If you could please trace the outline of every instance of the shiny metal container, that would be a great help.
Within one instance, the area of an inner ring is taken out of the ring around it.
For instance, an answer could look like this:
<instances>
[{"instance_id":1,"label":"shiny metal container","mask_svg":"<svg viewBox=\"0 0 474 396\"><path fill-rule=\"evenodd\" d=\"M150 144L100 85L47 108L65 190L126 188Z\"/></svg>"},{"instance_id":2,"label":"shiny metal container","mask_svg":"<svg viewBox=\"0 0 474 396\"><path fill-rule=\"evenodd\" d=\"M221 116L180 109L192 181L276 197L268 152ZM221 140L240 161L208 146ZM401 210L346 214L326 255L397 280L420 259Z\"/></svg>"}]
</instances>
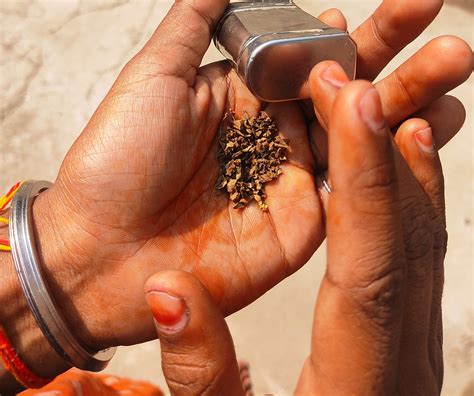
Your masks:
<instances>
[{"instance_id":1,"label":"shiny metal container","mask_svg":"<svg viewBox=\"0 0 474 396\"><path fill-rule=\"evenodd\" d=\"M347 32L330 27L302 10L289 0L264 0L260 1L232 3L227 9L217 27L214 39L215 44L224 56L230 61L250 90L260 99L269 102L303 99L302 88L307 81L311 70L318 63L325 60L333 60L339 63L352 80L355 76L356 60L357 54L356 45Z\"/></svg>"}]
</instances>

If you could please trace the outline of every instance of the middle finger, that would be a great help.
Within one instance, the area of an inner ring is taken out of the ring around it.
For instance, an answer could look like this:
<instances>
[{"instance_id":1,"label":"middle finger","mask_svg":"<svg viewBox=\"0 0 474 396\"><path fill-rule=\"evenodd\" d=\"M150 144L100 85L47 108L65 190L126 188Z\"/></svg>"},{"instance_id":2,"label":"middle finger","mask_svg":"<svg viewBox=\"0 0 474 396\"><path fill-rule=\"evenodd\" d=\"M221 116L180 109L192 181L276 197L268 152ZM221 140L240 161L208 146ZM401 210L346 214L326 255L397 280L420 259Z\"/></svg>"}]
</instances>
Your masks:
<instances>
[{"instance_id":1,"label":"middle finger","mask_svg":"<svg viewBox=\"0 0 474 396\"><path fill-rule=\"evenodd\" d=\"M415 39L435 18L443 4L443 0L426 0L422 1L402 0L385 0L369 18L355 30L351 36L356 42L358 46L358 65L357 78L372 80L376 78L379 73L404 47Z\"/></svg>"},{"instance_id":2,"label":"middle finger","mask_svg":"<svg viewBox=\"0 0 474 396\"><path fill-rule=\"evenodd\" d=\"M449 35L432 40L391 74L376 84L377 89L379 90L385 115L390 127L394 126L404 121L407 117L443 96L447 92L464 82L471 75L473 58L469 45L461 39ZM315 122L311 125L310 136L313 143L317 143L313 149L319 167L325 168L327 155L327 133L319 124L326 126L326 121L329 117L330 111L337 87L331 87L327 85L324 93L320 92L321 101L316 100L319 123ZM435 122L432 125L436 140L446 144L446 137L452 137L459 129L459 123L453 124L455 130L451 131L444 125L446 120L442 120L444 128L439 128ZM328 61L316 66L313 72L316 76L328 67ZM456 111L451 116L461 115L457 118L463 119L463 105L454 107ZM443 136L437 137L437 131L442 131Z\"/></svg>"},{"instance_id":3,"label":"middle finger","mask_svg":"<svg viewBox=\"0 0 474 396\"><path fill-rule=\"evenodd\" d=\"M384 114L391 127L399 123L415 112L419 110L467 80L472 71L473 61L472 50L466 42L459 38L451 36L443 36L432 40L388 76L376 84L382 99Z\"/></svg>"}]
</instances>

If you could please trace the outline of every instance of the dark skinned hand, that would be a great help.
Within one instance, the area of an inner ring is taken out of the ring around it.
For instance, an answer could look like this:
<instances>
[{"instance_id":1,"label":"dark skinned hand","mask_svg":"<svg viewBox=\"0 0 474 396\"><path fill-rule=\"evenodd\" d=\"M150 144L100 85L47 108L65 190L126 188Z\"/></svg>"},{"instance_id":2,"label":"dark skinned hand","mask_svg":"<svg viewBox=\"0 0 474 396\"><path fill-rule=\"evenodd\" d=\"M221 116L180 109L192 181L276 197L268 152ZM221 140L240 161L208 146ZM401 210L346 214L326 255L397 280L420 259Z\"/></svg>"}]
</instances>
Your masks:
<instances>
[{"instance_id":1,"label":"dark skinned hand","mask_svg":"<svg viewBox=\"0 0 474 396\"><path fill-rule=\"evenodd\" d=\"M399 127L394 141L383 111L380 95L373 85L366 81L349 82L337 64L326 62L314 68L311 80L313 102L323 105L318 111L328 120L329 142L329 175L332 191L328 198L327 226L327 267L319 290L314 316L311 349L300 375L295 395L440 395L443 376L441 299L443 284L443 265L447 239L444 207L444 184L441 166L429 122L419 118L408 119ZM161 357L164 374L173 395L241 395L248 394L242 384L231 336L219 308L202 283L188 273L181 271L162 271L151 277L145 287L147 300L154 315L161 346ZM335 86L322 83L317 76L331 66L340 76Z\"/></svg>"},{"instance_id":2,"label":"dark skinned hand","mask_svg":"<svg viewBox=\"0 0 474 396\"><path fill-rule=\"evenodd\" d=\"M225 316L247 305L306 263L325 238L324 213L314 177L315 171L326 167L324 158L315 157L315 152L324 156L324 133L304 103L264 104L254 98L225 61L199 67L216 24L227 5L227 0L176 1L145 47L125 66L111 89L65 158L54 186L35 201L34 210L42 258L53 294L68 320L84 343L98 349L113 345L138 343L156 337L142 290L145 280L159 270L176 269L190 272L203 283ZM466 43L455 37L441 37L430 42L391 75L377 84L388 126L398 125L412 114L420 112L431 125L438 147L447 142L463 124L465 110L457 100L443 95L467 79L472 69L472 52ZM255 204L243 210L234 210L225 195L216 194L214 187L217 176L215 136L224 115L228 110L253 115L263 108L274 117L283 136L291 140L291 149L281 177L267 187L269 211L263 213ZM434 18L442 5L441 1L386 0L352 35L359 48L358 77L373 79L396 54L422 32ZM321 14L321 20L345 29L345 19L336 9ZM327 127L327 114L317 99L315 104L321 121ZM325 77L333 78L336 69L328 66ZM441 111L451 116L436 118Z\"/></svg>"}]
</instances>

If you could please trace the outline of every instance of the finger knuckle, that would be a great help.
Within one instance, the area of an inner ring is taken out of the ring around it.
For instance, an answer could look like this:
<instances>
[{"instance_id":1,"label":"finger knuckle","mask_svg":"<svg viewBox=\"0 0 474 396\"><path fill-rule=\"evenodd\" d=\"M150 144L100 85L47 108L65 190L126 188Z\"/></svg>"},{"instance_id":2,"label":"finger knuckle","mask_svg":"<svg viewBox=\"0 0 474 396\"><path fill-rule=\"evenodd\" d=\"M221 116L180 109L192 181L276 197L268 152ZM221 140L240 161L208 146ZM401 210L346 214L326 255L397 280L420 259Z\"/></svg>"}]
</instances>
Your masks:
<instances>
[{"instance_id":1,"label":"finger knuckle","mask_svg":"<svg viewBox=\"0 0 474 396\"><path fill-rule=\"evenodd\" d=\"M398 69L392 74L396 84L407 101L412 109L417 109L421 106L418 102L417 97L412 92L410 84L405 75L401 73L402 72Z\"/></svg>"},{"instance_id":2,"label":"finger knuckle","mask_svg":"<svg viewBox=\"0 0 474 396\"><path fill-rule=\"evenodd\" d=\"M388 325L398 318L401 308L405 277L405 270L401 260L396 259L395 263L392 253L389 257L383 258L379 257L378 262L391 263L389 267L385 266L381 267L367 262L355 262L351 264L356 268L362 266L367 268L363 270L364 276L354 276L348 277L342 281L330 277L329 280L332 284L340 289L347 295L349 299L355 303L356 310L359 314L369 318L374 322L383 327Z\"/></svg>"},{"instance_id":3,"label":"finger knuckle","mask_svg":"<svg viewBox=\"0 0 474 396\"><path fill-rule=\"evenodd\" d=\"M401 297L403 292L405 276L403 268L396 268L381 276L373 279L369 282L357 288L353 288L352 292L356 298L360 303L361 312L366 316L371 317L375 322L379 323L383 327L391 323L396 319L401 308Z\"/></svg>"},{"instance_id":4,"label":"finger knuckle","mask_svg":"<svg viewBox=\"0 0 474 396\"><path fill-rule=\"evenodd\" d=\"M168 384L174 390L176 394L188 394L211 395L218 377L211 373L207 365L194 364L187 364L175 362L163 364L163 372L165 373Z\"/></svg>"},{"instance_id":5,"label":"finger knuckle","mask_svg":"<svg viewBox=\"0 0 474 396\"><path fill-rule=\"evenodd\" d=\"M434 233L434 257L433 264L433 301L440 301L444 284L444 260L447 250L448 234L444 226L438 228Z\"/></svg>"},{"instance_id":6,"label":"finger knuckle","mask_svg":"<svg viewBox=\"0 0 474 396\"><path fill-rule=\"evenodd\" d=\"M443 259L445 255L447 250L448 237L448 233L445 227L443 226L435 230L434 235L434 250L439 253L439 254Z\"/></svg>"},{"instance_id":7,"label":"finger knuckle","mask_svg":"<svg viewBox=\"0 0 474 396\"><path fill-rule=\"evenodd\" d=\"M434 224L426 208L422 205L417 197L409 197L401 201L402 218L404 241L405 251L406 257L408 261L420 261L427 258L433 254L433 247L434 241L433 230ZM422 266L414 266L417 268L422 268Z\"/></svg>"},{"instance_id":8,"label":"finger knuckle","mask_svg":"<svg viewBox=\"0 0 474 396\"><path fill-rule=\"evenodd\" d=\"M394 166L392 161L387 160L374 167L361 168L360 172L355 178L353 182L354 189L361 198L358 202L361 210L369 214L379 214L381 211L385 213L386 204L393 201L397 188L397 180Z\"/></svg>"},{"instance_id":9,"label":"finger knuckle","mask_svg":"<svg viewBox=\"0 0 474 396\"><path fill-rule=\"evenodd\" d=\"M149 50L147 49L142 49L133 59L128 62L124 69L129 76L135 76L135 78L149 78L167 76L172 76L174 63L172 57L169 53L169 51L162 51L158 49Z\"/></svg>"},{"instance_id":10,"label":"finger knuckle","mask_svg":"<svg viewBox=\"0 0 474 396\"><path fill-rule=\"evenodd\" d=\"M440 172L436 177L430 178L423 183L423 189L432 202L432 205L436 213L443 224L445 223L445 212L444 189L444 182L442 173Z\"/></svg>"},{"instance_id":11,"label":"finger knuckle","mask_svg":"<svg viewBox=\"0 0 474 396\"><path fill-rule=\"evenodd\" d=\"M397 48L393 45L392 44L389 39L384 36L383 31L379 26L379 22L377 20L375 15L370 16L370 25L372 32L373 35L376 39L382 46L384 48L390 52L396 53L397 52Z\"/></svg>"},{"instance_id":12,"label":"finger knuckle","mask_svg":"<svg viewBox=\"0 0 474 396\"><path fill-rule=\"evenodd\" d=\"M221 362L217 365L211 358L207 359L189 358L194 355L199 355L194 351L187 351L181 352L167 352L166 359L162 359L162 367L168 384L175 394L184 395L212 395L219 394L220 379L222 375L228 368L227 362Z\"/></svg>"},{"instance_id":13,"label":"finger knuckle","mask_svg":"<svg viewBox=\"0 0 474 396\"><path fill-rule=\"evenodd\" d=\"M198 21L200 26L204 25L208 27L209 31L211 32L215 31L216 21L208 15L200 10L192 1L186 0L178 0L175 4L176 7L180 7L184 8L184 11L190 11L190 15L183 13L187 17L184 22L189 22L190 18L194 18Z\"/></svg>"}]
</instances>

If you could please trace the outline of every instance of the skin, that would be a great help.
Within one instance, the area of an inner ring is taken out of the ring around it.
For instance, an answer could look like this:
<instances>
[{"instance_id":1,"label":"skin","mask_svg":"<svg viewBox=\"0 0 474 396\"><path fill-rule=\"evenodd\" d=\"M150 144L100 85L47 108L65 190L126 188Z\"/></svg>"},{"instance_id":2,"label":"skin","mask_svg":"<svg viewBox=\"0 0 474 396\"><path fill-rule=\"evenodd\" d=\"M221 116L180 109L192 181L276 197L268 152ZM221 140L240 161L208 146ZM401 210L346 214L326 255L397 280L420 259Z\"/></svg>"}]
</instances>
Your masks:
<instances>
[{"instance_id":1,"label":"skin","mask_svg":"<svg viewBox=\"0 0 474 396\"><path fill-rule=\"evenodd\" d=\"M447 239L444 209L444 189L442 169L429 124L420 118L409 119L401 125L394 142L382 112L380 97L373 85L365 81L347 82L342 89L319 84L317 77L327 65L321 64L313 70L311 82L313 97L318 103L325 102L329 124L329 174L332 191L328 198L327 229L327 267L319 291L314 313L311 349L300 375L295 395L440 395L443 378L441 316L442 271ZM164 330L157 314L157 331L160 339L162 365L171 393L176 395L215 394L244 395L231 336L220 311L201 283L189 274L181 271L163 271L148 279L145 289L152 313L160 312L166 305L152 297L157 290L181 298L186 305L187 322ZM417 136L422 130L422 147Z\"/></svg>"},{"instance_id":2,"label":"skin","mask_svg":"<svg viewBox=\"0 0 474 396\"><path fill-rule=\"evenodd\" d=\"M55 291L67 309L79 313L74 319L86 342L93 346L137 343L154 337L146 306L139 291L146 279L158 269L175 268L191 272L203 282L226 315L248 304L305 263L324 239L323 211L317 193L313 175L316 165L306 131L311 123L296 104L274 104L267 106L254 98L224 61L199 68L201 58L208 46L212 29L226 5L225 1L214 2L176 3L142 51L127 65L79 138L66 156L54 187L41 197L40 203L58 208L48 227L62 234L55 236L63 242L50 248L41 242L45 262L64 261L64 245L68 250L67 265L51 273ZM266 214L253 205L242 211L233 210L224 195L215 194L214 185L217 177L215 135L224 113L230 109L239 114L255 114L264 107L276 120L283 136L292 140L291 150L281 178L267 187L269 210ZM428 45L398 70L404 80L413 84L409 97L396 79L389 77L380 83L384 111L391 124L402 122L408 114L416 112L466 79L471 72L472 52L461 39L444 37ZM417 10L420 25L397 38L396 48L400 49L413 39L436 15L442 3L433 1ZM458 62L443 58L439 59L439 70L449 70L445 73L428 73L420 83L417 79L430 54L439 51L440 46L457 54ZM409 7L392 9L386 2L374 15L387 21L386 41L395 27L389 22L415 12ZM360 58L366 58L365 53L372 51L379 36L371 37L364 24L354 34L354 39L360 41ZM380 50L384 61L369 69L372 76L397 53ZM91 306L90 301L103 301L106 295L107 310ZM62 279L72 274L74 284L65 289ZM333 23L343 24L340 13L332 12ZM122 279L127 279L128 288L122 288ZM96 319L97 311L108 313ZM362 63L360 73L368 73ZM67 231L59 225L68 223ZM131 315L134 320L122 322ZM187 49L192 42L194 52Z\"/></svg>"},{"instance_id":3,"label":"skin","mask_svg":"<svg viewBox=\"0 0 474 396\"><path fill-rule=\"evenodd\" d=\"M415 134L430 127L424 119L411 119L402 124L397 133L396 145L390 142L386 119L383 133L374 136L369 134L354 112L363 95L370 87L366 82L357 82L346 87L337 95L331 111L330 138L330 174L333 191L329 199L328 220L328 267L319 292L315 315L311 353L306 363L298 389L318 389L322 395L336 389L343 395L353 389L355 394L363 394L365 389L371 389L374 394L440 394L443 370L442 365L441 298L443 279L442 270L447 241L444 207L444 186L441 167L437 151L432 146L429 152L420 149ZM336 117L346 110L348 117ZM336 160L340 154L346 161ZM344 359L330 359L342 355ZM321 96L321 90L314 95Z\"/></svg>"},{"instance_id":4,"label":"skin","mask_svg":"<svg viewBox=\"0 0 474 396\"><path fill-rule=\"evenodd\" d=\"M129 62L65 158L53 187L38 197L33 208L40 255L51 290L67 320L84 343L96 349L137 343L156 337L148 307L141 291L144 283L155 271L177 269L190 272L204 284L224 315L244 307L303 265L320 245L325 236L323 205L318 195L314 174L326 167L317 156L324 151L325 133L316 120L316 114L324 125L325 112L315 101L317 112L307 102L265 105L253 97L225 61L198 68L209 43L213 28L228 3L223 0L177 1L145 47ZM217 175L215 136L225 112L256 114L263 107L276 119L283 136L291 140L291 149L281 177L267 187L269 211L263 214L254 204L242 211L232 210L226 196L215 194L214 185ZM380 93L385 116L394 125L402 123L411 114L420 111L429 114L434 105L439 113L448 110L457 123L440 116L432 125L436 141L446 142L458 131L464 119L464 109L458 101L445 98L444 94L469 77L472 69L472 52L466 43L457 38L443 37L425 50L425 57L415 55L399 70L408 89L400 89L400 80L387 78ZM408 1L386 0L369 20L354 32L353 37L359 46L359 76L374 78L398 51L414 39L435 18L442 1L431 1L415 7ZM9 262L2 269L2 277L9 286L0 298L14 303L0 318L15 346L19 345L27 363L51 353L29 314ZM445 57L438 60L440 73L434 70L417 80L440 47L456 55L457 63ZM320 17L335 26L345 27L345 20L337 10L330 10ZM39 369L46 376L65 369L54 362ZM373 29L373 17L380 25L376 35ZM10 256L2 256L0 260L8 262ZM393 34L398 28L403 34Z\"/></svg>"}]
</instances>

